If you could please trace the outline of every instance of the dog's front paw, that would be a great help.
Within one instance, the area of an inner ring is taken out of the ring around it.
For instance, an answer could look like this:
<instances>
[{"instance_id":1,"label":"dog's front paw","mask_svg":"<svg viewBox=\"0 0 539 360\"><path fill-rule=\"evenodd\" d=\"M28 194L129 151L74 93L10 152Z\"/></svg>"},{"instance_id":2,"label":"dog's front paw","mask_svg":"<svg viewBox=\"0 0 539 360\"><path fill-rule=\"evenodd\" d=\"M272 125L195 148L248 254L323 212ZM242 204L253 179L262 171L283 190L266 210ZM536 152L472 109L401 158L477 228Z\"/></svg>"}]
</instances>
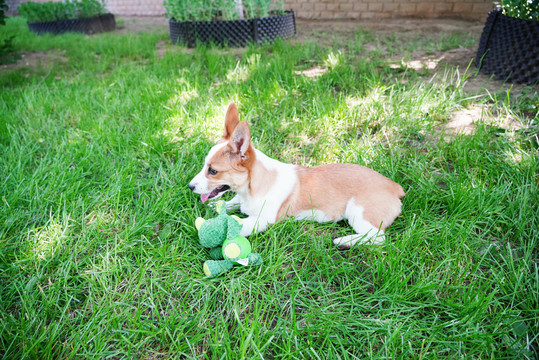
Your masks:
<instances>
[{"instance_id":1,"label":"dog's front paw","mask_svg":"<svg viewBox=\"0 0 539 360\"><path fill-rule=\"evenodd\" d=\"M252 234L254 229L255 223L252 219L248 218L244 218L243 220L242 218L242 228L240 232L240 235L246 237Z\"/></svg>"},{"instance_id":2,"label":"dog's front paw","mask_svg":"<svg viewBox=\"0 0 539 360\"><path fill-rule=\"evenodd\" d=\"M371 245L382 245L385 240L385 236L382 234L377 234L373 235L367 234L353 234L355 235L350 235L342 237L336 238L332 242L340 249L348 249L356 244Z\"/></svg>"},{"instance_id":3,"label":"dog's front paw","mask_svg":"<svg viewBox=\"0 0 539 360\"><path fill-rule=\"evenodd\" d=\"M235 196L235 197L225 203L227 211L234 210L240 207L241 203L241 201L238 195Z\"/></svg>"},{"instance_id":4,"label":"dog's front paw","mask_svg":"<svg viewBox=\"0 0 539 360\"><path fill-rule=\"evenodd\" d=\"M255 217L248 217L243 219L242 218L242 222L243 226L241 230L240 235L246 237L253 234L266 230L268 223L264 223L260 221Z\"/></svg>"}]
</instances>

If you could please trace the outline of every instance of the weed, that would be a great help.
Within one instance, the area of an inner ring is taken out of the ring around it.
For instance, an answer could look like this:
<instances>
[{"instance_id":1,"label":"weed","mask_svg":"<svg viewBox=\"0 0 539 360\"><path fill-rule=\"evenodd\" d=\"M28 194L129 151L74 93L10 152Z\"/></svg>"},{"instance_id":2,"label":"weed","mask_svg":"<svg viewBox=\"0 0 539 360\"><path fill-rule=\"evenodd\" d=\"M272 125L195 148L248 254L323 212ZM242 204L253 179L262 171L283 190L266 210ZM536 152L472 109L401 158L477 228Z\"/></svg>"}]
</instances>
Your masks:
<instances>
[{"instance_id":1,"label":"weed","mask_svg":"<svg viewBox=\"0 0 539 360\"><path fill-rule=\"evenodd\" d=\"M280 12L284 11L284 5L282 1L262 0L244 0L240 1L232 0L221 0L217 1L211 0L165 0L164 4L167 11L168 17L177 21L201 21L224 20L235 20L246 17L250 18L265 17L269 15L271 11Z\"/></svg>"},{"instance_id":2,"label":"weed","mask_svg":"<svg viewBox=\"0 0 539 360\"><path fill-rule=\"evenodd\" d=\"M61 20L93 17L105 13L105 10L103 2L96 0L65 0L62 2L52 2L52 1L41 3L29 2L21 4L18 9L19 13L23 16L30 22L41 22Z\"/></svg>"}]
</instances>

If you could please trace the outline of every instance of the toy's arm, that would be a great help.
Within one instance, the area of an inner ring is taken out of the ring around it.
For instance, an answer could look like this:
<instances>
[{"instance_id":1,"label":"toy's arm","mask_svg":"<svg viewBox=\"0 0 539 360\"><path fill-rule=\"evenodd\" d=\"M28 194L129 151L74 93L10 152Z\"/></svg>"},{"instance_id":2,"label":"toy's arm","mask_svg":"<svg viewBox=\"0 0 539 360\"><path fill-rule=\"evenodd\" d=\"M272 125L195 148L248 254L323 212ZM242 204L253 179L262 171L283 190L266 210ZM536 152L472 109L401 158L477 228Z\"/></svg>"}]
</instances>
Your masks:
<instances>
[{"instance_id":1,"label":"toy's arm","mask_svg":"<svg viewBox=\"0 0 539 360\"><path fill-rule=\"evenodd\" d=\"M227 239L230 239L238 236L239 235L242 228L243 220L234 215L232 216L228 216L227 219Z\"/></svg>"},{"instance_id":2,"label":"toy's arm","mask_svg":"<svg viewBox=\"0 0 539 360\"><path fill-rule=\"evenodd\" d=\"M195 222L195 226L197 230L198 231L199 231L202 225L206 220L201 217L197 217L196 221Z\"/></svg>"}]
</instances>

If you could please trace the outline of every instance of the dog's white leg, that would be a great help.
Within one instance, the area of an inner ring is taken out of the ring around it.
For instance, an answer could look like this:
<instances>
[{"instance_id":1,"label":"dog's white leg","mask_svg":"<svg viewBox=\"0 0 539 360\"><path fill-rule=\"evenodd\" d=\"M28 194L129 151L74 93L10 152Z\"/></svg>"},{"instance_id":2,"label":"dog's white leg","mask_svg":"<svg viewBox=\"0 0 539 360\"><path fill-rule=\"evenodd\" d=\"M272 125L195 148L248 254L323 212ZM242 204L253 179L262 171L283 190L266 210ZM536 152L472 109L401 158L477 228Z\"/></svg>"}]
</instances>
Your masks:
<instances>
[{"instance_id":1,"label":"dog's white leg","mask_svg":"<svg viewBox=\"0 0 539 360\"><path fill-rule=\"evenodd\" d=\"M226 210L230 210L238 208L241 204L241 200L238 194L230 200L226 202Z\"/></svg>"},{"instance_id":2,"label":"dog's white leg","mask_svg":"<svg viewBox=\"0 0 539 360\"><path fill-rule=\"evenodd\" d=\"M243 226L240 235L246 237L253 234L266 230L269 224L267 221L260 220L259 218L252 216L248 216L250 217L244 218L242 220L242 224Z\"/></svg>"},{"instance_id":3,"label":"dog's white leg","mask_svg":"<svg viewBox=\"0 0 539 360\"><path fill-rule=\"evenodd\" d=\"M357 234L337 238L333 240L334 244L341 248L349 248L355 244L382 245L385 239L384 233L382 230L375 227L366 220L364 219L363 214L364 210L363 207L356 205L352 199L350 199L347 206L344 216Z\"/></svg>"}]
</instances>

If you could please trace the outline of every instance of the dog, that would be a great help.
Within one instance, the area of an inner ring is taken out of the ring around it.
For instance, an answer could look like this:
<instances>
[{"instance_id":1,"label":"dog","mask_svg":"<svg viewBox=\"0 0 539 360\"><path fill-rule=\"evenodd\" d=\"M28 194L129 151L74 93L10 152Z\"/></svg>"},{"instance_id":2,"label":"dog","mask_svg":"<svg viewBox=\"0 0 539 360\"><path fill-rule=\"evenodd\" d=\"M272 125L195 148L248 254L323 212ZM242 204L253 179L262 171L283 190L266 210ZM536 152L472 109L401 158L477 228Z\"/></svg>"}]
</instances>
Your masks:
<instances>
[{"instance_id":1,"label":"dog","mask_svg":"<svg viewBox=\"0 0 539 360\"><path fill-rule=\"evenodd\" d=\"M203 168L189 183L189 188L195 193L200 195L203 203L210 199L214 199L231 190L237 194L225 204L228 210L239 206L242 213L249 216L243 220L242 236L247 236L267 229L269 225L288 218L313 220L319 222L334 222L346 219L354 230L355 234L337 238L332 241L340 248L349 248L355 244L382 244L385 239L384 231L396 218L401 212L401 198L406 195L401 186L374 170L355 164L334 164L309 167L284 163L269 157L253 147L249 125L244 121L239 121L238 108L231 102L226 113L223 139L209 150Z\"/></svg>"}]
</instances>

